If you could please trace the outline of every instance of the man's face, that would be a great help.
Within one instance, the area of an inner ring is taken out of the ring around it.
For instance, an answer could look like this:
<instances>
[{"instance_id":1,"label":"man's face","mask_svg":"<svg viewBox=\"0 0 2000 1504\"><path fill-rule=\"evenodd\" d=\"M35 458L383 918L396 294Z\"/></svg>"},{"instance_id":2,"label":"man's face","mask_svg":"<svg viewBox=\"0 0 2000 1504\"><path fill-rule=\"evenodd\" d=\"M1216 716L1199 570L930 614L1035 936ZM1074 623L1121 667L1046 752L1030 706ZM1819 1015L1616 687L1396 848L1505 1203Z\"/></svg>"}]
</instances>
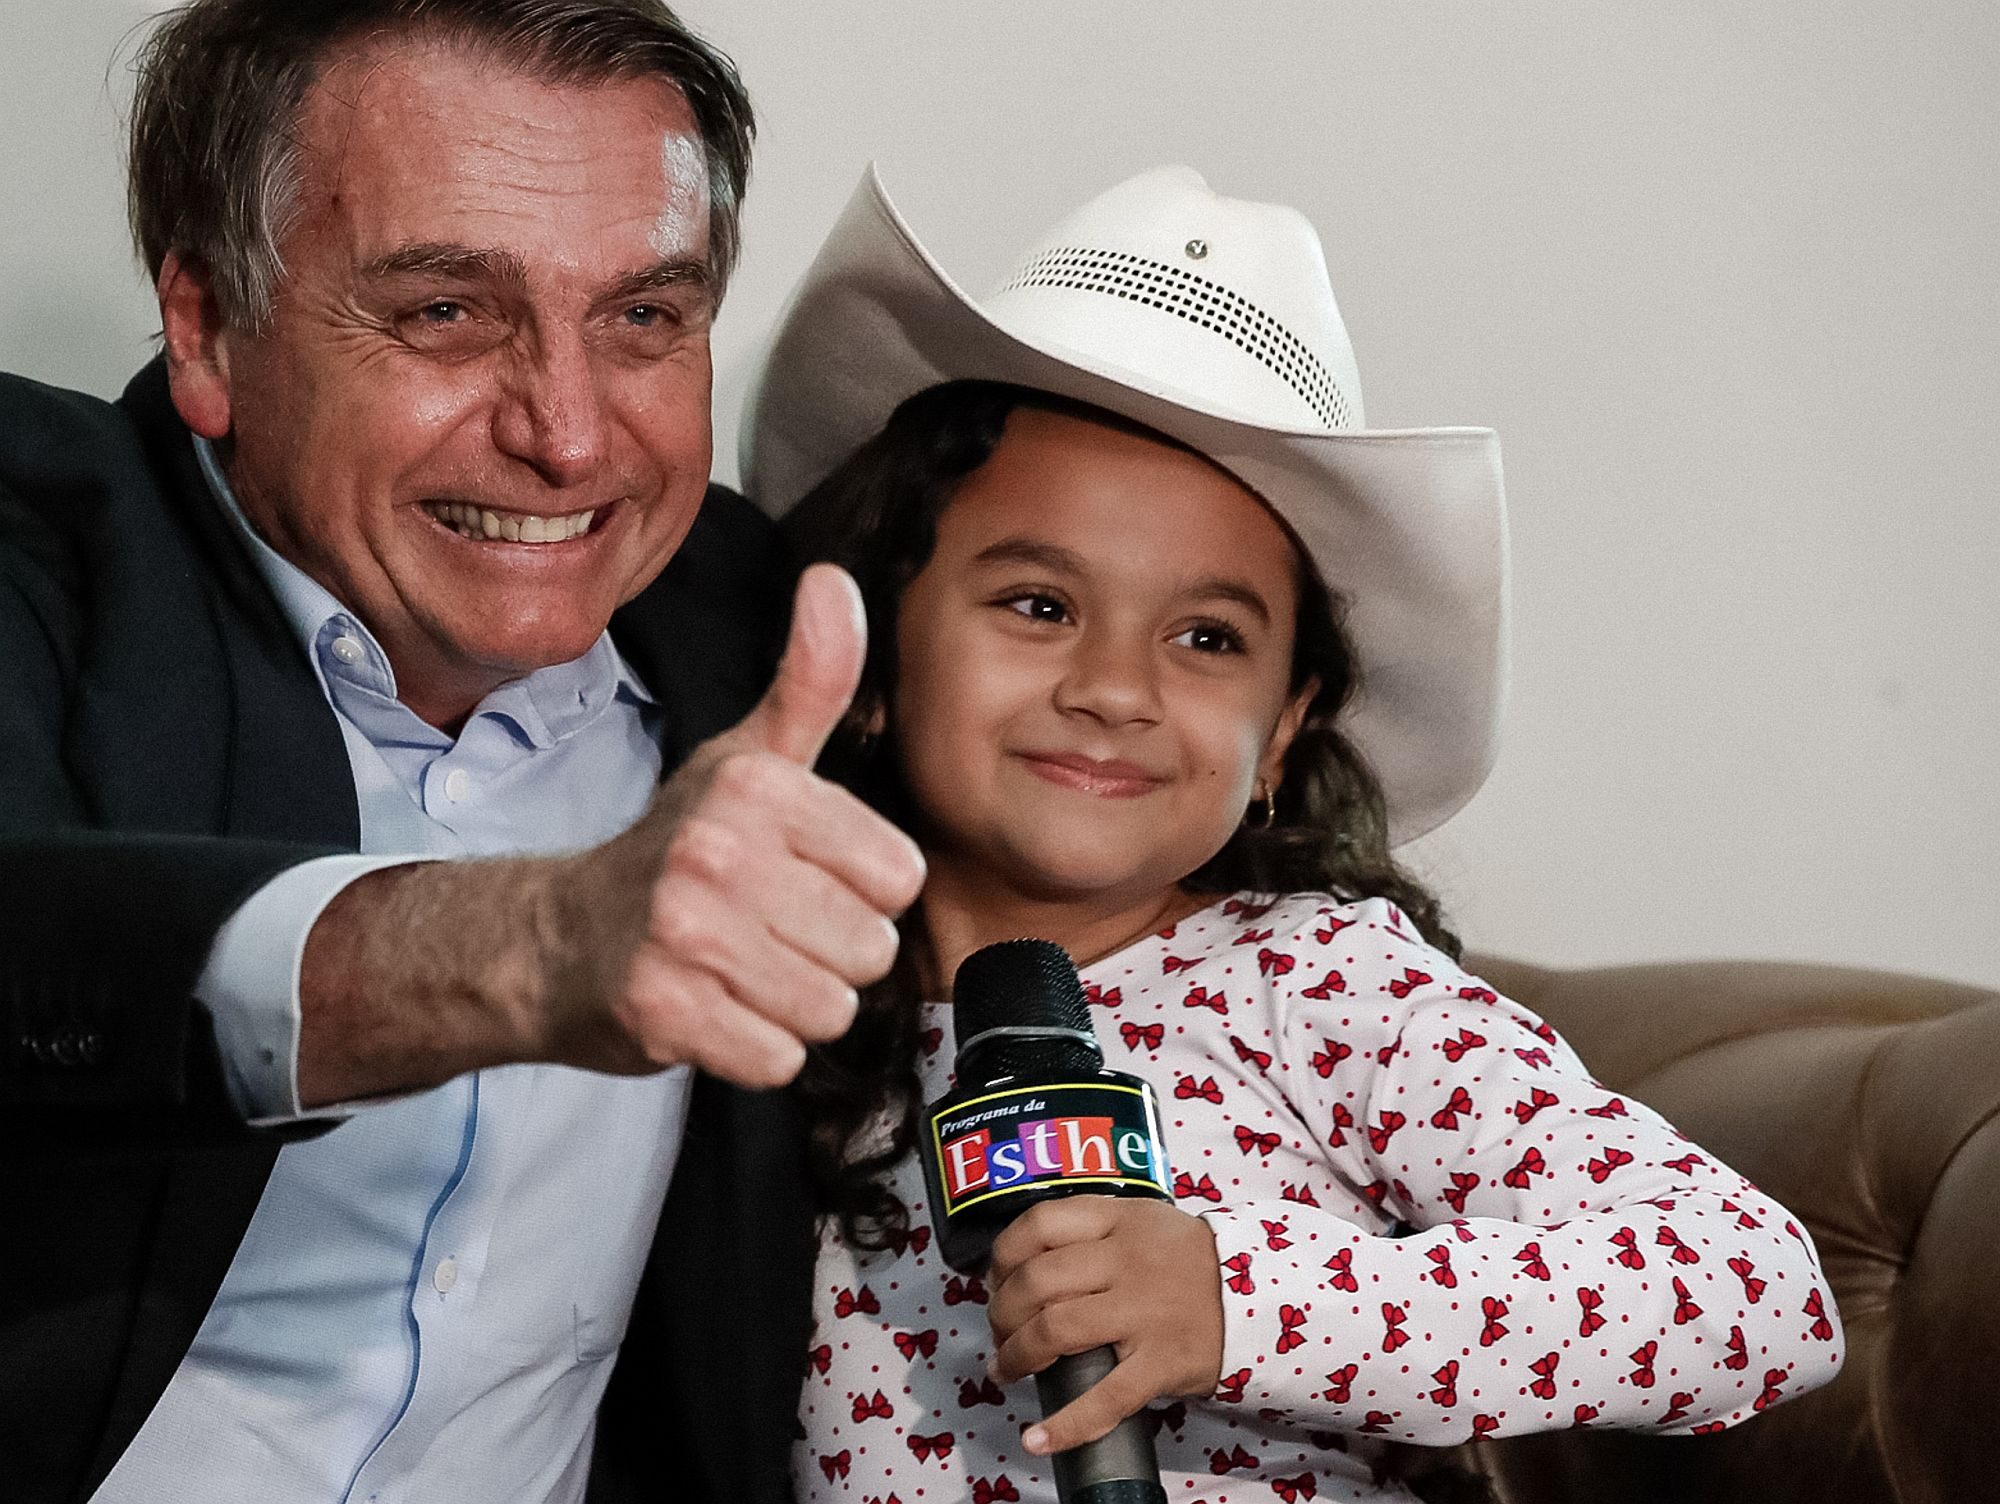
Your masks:
<instances>
[{"instance_id":1,"label":"man's face","mask_svg":"<svg viewBox=\"0 0 2000 1504\"><path fill-rule=\"evenodd\" d=\"M694 119L679 91L656 79L556 87L463 52L388 41L336 58L302 110L299 214L279 243L284 265L269 327L258 335L219 329L208 381L226 403L228 473L246 513L268 541L358 615L384 644L405 702L434 724L453 725L498 683L584 653L619 606L650 582L682 541L702 498L710 461L708 182ZM200 402L201 372L175 371L175 399L198 432L214 430L218 407Z\"/></svg>"}]
</instances>

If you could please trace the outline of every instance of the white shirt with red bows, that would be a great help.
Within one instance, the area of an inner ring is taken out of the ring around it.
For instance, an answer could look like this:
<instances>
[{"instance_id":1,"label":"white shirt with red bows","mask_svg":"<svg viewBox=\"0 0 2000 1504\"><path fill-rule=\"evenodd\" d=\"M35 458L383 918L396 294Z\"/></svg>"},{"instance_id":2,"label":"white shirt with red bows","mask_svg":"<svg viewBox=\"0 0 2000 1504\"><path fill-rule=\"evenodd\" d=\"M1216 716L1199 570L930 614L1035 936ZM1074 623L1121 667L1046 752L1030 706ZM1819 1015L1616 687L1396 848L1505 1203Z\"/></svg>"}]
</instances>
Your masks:
<instances>
[{"instance_id":1,"label":"white shirt with red bows","mask_svg":"<svg viewBox=\"0 0 2000 1504\"><path fill-rule=\"evenodd\" d=\"M1687 1433L1719 1429L1833 1377L1844 1344L1813 1246L1788 1213L1641 1104L1601 1086L1549 1027L1430 948L1391 904L1300 893L1262 904L1238 894L1084 970L1106 1064L1147 1078L1158 1092L1178 1206L1207 1220L1217 1239L1226 1327L1220 1386L1208 1397L1154 1407L1161 1474L1173 1504L1405 1498L1377 1469L1386 1440L1446 1446L1478 1437L1586 1425ZM933 1245L919 1164L900 1165L893 1188L912 1211L912 1234L901 1250L862 1255L824 1231L794 1473L801 1499L910 1504L1055 1500L1051 1469L1019 1447L1020 1430L1040 1417L1033 1384L994 1385L981 1282L950 1271ZM949 1007L926 1007L923 1074L927 1101L948 1090L953 1049Z\"/></svg>"}]
</instances>

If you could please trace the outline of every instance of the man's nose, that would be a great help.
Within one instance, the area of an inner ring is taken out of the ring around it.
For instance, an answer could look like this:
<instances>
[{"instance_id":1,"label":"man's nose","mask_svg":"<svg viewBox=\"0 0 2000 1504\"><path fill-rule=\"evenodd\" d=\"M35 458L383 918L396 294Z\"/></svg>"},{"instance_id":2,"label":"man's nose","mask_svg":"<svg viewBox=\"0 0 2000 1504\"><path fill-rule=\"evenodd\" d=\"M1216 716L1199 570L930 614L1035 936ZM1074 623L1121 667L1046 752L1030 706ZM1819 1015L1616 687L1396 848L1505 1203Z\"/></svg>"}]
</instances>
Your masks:
<instances>
[{"instance_id":1,"label":"man's nose","mask_svg":"<svg viewBox=\"0 0 2000 1504\"><path fill-rule=\"evenodd\" d=\"M494 443L501 452L530 466L548 485L564 489L588 481L606 457L607 423L590 351L580 334L568 332L542 336L522 354L507 378L493 423Z\"/></svg>"},{"instance_id":2,"label":"man's nose","mask_svg":"<svg viewBox=\"0 0 2000 1504\"><path fill-rule=\"evenodd\" d=\"M1065 712L1087 716L1108 726L1158 722L1162 711L1155 646L1145 633L1100 627L1079 633L1057 687L1057 706Z\"/></svg>"}]
</instances>

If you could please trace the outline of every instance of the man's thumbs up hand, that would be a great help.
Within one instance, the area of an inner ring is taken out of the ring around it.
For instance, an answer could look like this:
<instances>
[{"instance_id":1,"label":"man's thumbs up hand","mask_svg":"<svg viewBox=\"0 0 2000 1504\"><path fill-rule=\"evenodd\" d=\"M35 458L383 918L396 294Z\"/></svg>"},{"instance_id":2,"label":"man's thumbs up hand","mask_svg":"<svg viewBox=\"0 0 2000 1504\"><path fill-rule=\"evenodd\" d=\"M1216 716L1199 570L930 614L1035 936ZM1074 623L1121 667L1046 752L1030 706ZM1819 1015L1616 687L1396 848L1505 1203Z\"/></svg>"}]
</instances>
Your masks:
<instances>
[{"instance_id":1,"label":"man's thumbs up hand","mask_svg":"<svg viewBox=\"0 0 2000 1504\"><path fill-rule=\"evenodd\" d=\"M894 959L899 938L893 920L913 902L925 877L922 856L907 837L844 790L815 776L811 764L852 700L865 654L866 630L858 590L844 571L822 564L800 580L789 641L771 688L741 723L701 746L661 789L648 813L624 835L573 859L551 893L554 944L547 990L551 1038L534 1054L602 1070L637 1072L686 1061L744 1086L773 1086L789 1081L803 1064L805 1043L838 1037L853 1019L857 988L883 976Z\"/></svg>"}]
</instances>

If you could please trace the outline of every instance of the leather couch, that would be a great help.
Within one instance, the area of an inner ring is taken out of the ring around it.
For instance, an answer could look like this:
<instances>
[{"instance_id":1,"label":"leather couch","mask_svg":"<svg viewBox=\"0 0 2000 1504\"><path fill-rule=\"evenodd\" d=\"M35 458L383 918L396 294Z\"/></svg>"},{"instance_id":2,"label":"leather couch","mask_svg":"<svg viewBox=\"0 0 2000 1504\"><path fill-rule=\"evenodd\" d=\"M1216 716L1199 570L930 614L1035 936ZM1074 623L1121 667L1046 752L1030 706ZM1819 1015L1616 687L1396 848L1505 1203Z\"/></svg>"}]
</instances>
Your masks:
<instances>
[{"instance_id":1,"label":"leather couch","mask_svg":"<svg viewBox=\"0 0 2000 1504\"><path fill-rule=\"evenodd\" d=\"M1494 958L1472 957L1473 969L1550 1020L1604 1082L1643 1099L1795 1211L1816 1240L1844 1323L1849 1356L1835 1382L1726 1432L1699 1438L1573 1431L1477 1444L1412 1463L1412 1477L1430 1498L1464 1496L1449 1475L1460 1468L1482 1477L1495 1504L1962 1504L2000 1500L2000 1462L1981 1439L2000 1408L2000 1271L2000 992L1877 972L1798 965L1700 962L1561 972Z\"/></svg>"}]
</instances>

